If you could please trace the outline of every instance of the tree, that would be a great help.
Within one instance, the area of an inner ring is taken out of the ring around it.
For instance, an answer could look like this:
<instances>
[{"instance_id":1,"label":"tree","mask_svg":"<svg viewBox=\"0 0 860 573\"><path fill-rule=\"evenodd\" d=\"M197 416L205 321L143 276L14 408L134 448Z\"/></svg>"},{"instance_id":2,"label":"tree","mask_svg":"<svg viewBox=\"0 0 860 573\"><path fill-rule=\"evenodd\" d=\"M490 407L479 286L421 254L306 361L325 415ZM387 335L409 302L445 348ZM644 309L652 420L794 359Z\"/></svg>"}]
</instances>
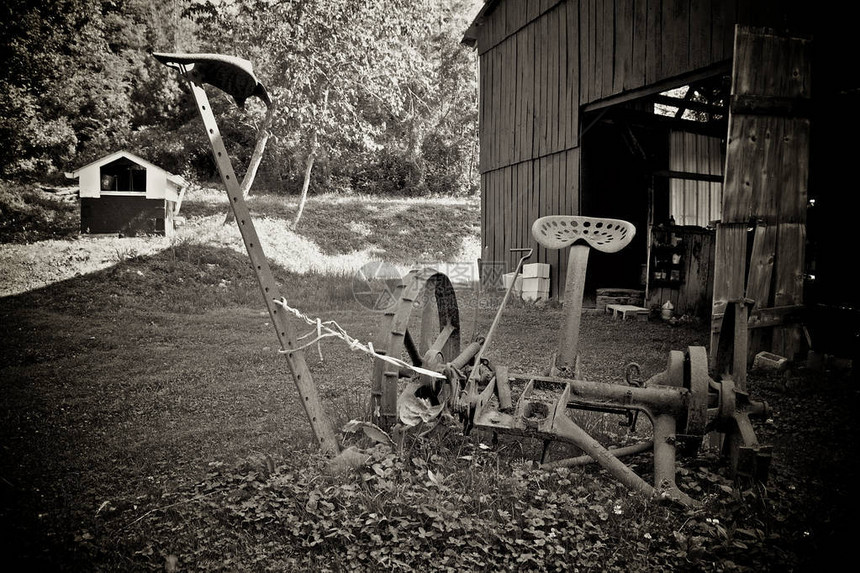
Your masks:
<instances>
[{"instance_id":1,"label":"tree","mask_svg":"<svg viewBox=\"0 0 860 573\"><path fill-rule=\"evenodd\" d=\"M0 152L3 176L37 176L57 171L73 160L80 162L128 143L136 129L166 119L176 107L177 98L166 73L146 55L148 50L165 48L177 36L170 31L172 24L160 25L159 17L172 2L168 0L46 0L36 3L25 0L9 0L0 9L5 25L0 34L0 49L5 55L0 78L0 134L7 143Z\"/></svg>"},{"instance_id":2,"label":"tree","mask_svg":"<svg viewBox=\"0 0 860 573\"><path fill-rule=\"evenodd\" d=\"M301 218L315 162L321 153L334 160L345 151L360 155L380 146L376 139L390 139L400 124L406 125L407 153L414 158L420 156L424 123L417 118L431 109L421 96L432 89L434 65L420 45L439 31L440 8L421 6L408 0L306 0L302 2L272 2L268 0L217 1L196 6L194 13L200 29L207 30L206 38L214 51L239 54L252 60L259 75L267 79L269 90L280 105L272 130L280 149L300 146L304 148L304 172L299 205L293 225L297 226Z\"/></svg>"}]
</instances>

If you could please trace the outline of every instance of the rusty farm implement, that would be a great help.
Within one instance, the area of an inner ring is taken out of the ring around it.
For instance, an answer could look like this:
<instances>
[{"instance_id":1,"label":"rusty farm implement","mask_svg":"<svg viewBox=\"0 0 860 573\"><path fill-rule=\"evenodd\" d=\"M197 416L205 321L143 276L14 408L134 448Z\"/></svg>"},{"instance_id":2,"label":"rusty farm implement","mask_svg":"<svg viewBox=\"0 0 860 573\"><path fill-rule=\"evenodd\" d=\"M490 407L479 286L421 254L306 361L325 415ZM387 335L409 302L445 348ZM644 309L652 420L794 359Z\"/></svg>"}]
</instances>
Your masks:
<instances>
[{"instance_id":1,"label":"rusty farm implement","mask_svg":"<svg viewBox=\"0 0 860 573\"><path fill-rule=\"evenodd\" d=\"M325 327L328 332L373 355L370 408L373 422L384 429L436 424L443 414L460 421L464 435L477 430L540 439L545 446L541 462L547 466L595 462L632 490L689 505L697 504L676 485L676 455L698 453L706 435L716 435L734 474L766 480L771 448L758 443L750 418L768 416L768 404L750 398L729 376L711 377L706 348L695 346L670 352L666 369L640 384L631 377L619 384L581 380L578 351L583 285L590 249L613 253L627 246L636 229L623 220L576 216L547 216L535 220L531 232L538 243L547 249L569 249L565 301L565 319L557 350L544 373L519 372L486 356L514 284L507 289L488 332L462 345L459 310L454 286L445 274L431 270L414 270L405 277L393 293L394 303L385 311L376 344L361 345L336 327ZM341 448L327 418L289 315L303 316L282 299L262 249L242 191L225 148L203 85L208 84L226 91L241 106L248 97L258 96L271 111L272 102L247 60L215 54L158 54L153 57L179 71L189 84L212 147L212 152L284 354L319 447L327 454L336 456ZM653 426L653 438L632 446L608 449L577 422L578 411L621 416L630 425L642 414ZM625 454L653 451L653 481L642 478L620 459ZM579 458L547 461L547 446L555 441L571 444L583 452ZM532 253L526 248L516 271Z\"/></svg>"}]
</instances>

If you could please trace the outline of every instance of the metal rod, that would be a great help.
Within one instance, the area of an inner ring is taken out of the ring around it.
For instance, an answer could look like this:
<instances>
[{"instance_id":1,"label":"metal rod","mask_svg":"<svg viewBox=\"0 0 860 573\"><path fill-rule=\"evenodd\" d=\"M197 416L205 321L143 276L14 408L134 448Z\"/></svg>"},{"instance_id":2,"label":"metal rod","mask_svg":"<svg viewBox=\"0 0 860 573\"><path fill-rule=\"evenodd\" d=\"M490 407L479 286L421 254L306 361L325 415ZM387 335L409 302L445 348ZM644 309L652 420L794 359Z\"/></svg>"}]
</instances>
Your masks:
<instances>
[{"instance_id":1,"label":"metal rod","mask_svg":"<svg viewBox=\"0 0 860 573\"><path fill-rule=\"evenodd\" d=\"M602 404L610 408L622 408L657 413L665 413L682 414L686 412L687 401L690 393L688 389L668 386L660 387L634 387L603 383L543 376L509 373L509 380L527 381L535 387L550 386L570 385L571 403L585 402L589 399L611 401L611 404ZM602 406L600 402L591 403L598 408Z\"/></svg>"},{"instance_id":2,"label":"metal rod","mask_svg":"<svg viewBox=\"0 0 860 573\"><path fill-rule=\"evenodd\" d=\"M513 280L509 286L501 303L489 330L486 335L484 342L479 351L475 359L475 365L480 364L481 359L486 349L488 348L501 317L502 313L513 290L516 284L516 280ZM525 260L531 257L534 249L526 248L518 248L516 249L511 249L511 252L526 252L526 254L520 258L514 272L514 279L520 271ZM471 381L478 369L474 368L470 374L469 379Z\"/></svg>"},{"instance_id":3,"label":"metal rod","mask_svg":"<svg viewBox=\"0 0 860 573\"><path fill-rule=\"evenodd\" d=\"M570 467L595 463L597 461L589 455L583 455L576 457L568 458L541 464L541 469L552 469L562 467ZM618 457L637 454L651 450L654 442L650 440L624 447L613 448L609 448L609 452Z\"/></svg>"}]
</instances>

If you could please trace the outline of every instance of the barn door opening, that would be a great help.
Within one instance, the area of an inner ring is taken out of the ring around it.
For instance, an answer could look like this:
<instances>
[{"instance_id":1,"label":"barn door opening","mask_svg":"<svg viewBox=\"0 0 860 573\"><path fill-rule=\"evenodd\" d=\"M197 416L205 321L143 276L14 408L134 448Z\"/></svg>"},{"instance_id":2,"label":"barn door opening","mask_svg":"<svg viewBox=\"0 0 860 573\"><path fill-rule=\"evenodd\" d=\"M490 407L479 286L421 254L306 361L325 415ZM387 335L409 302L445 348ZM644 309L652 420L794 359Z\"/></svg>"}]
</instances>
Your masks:
<instances>
[{"instance_id":1,"label":"barn door opening","mask_svg":"<svg viewBox=\"0 0 860 573\"><path fill-rule=\"evenodd\" d=\"M714 241L712 223L720 213L729 80L727 68L719 67L692 78L680 78L643 89L642 94L620 95L617 102L601 102L587 107L583 112L582 155L582 213L586 215L621 218L632 222L637 228L636 239L624 252L610 255L594 254L586 284L586 294L603 287L639 290L644 307L655 308L671 301L678 315L694 315L707 319L710 313L712 276L710 272Z\"/></svg>"},{"instance_id":2,"label":"barn door opening","mask_svg":"<svg viewBox=\"0 0 860 573\"><path fill-rule=\"evenodd\" d=\"M736 27L722 216L717 228L712 323L711 353L712 368L733 373L737 382L742 382L748 365L757 352L764 350L792 359L800 352L804 341L801 328L790 320L802 309L805 264L807 193L809 171L811 74L811 40L776 34L771 30Z\"/></svg>"},{"instance_id":3,"label":"barn door opening","mask_svg":"<svg viewBox=\"0 0 860 573\"><path fill-rule=\"evenodd\" d=\"M652 164L662 159L653 157L664 147L653 139L660 136L645 127L625 121L620 110L602 110L594 114L589 130L582 137L582 164L581 168L582 186L581 213L587 216L616 218L628 221L638 229L632 243L619 253L608 254L597 252L590 254L585 288L587 296L591 296L600 288L644 290L644 266L647 258L648 199Z\"/></svg>"}]
</instances>

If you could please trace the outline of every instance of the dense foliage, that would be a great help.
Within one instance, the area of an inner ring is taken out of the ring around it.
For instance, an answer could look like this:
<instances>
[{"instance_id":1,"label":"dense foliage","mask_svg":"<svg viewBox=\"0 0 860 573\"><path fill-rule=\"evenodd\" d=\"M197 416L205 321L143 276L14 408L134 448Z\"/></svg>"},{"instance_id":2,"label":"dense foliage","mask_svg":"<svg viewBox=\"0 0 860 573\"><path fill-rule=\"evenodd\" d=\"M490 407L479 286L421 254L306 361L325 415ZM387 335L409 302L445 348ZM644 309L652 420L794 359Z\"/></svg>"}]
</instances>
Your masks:
<instances>
[{"instance_id":1,"label":"dense foliage","mask_svg":"<svg viewBox=\"0 0 860 573\"><path fill-rule=\"evenodd\" d=\"M0 32L0 48L5 60L0 72L0 135L6 143L0 151L0 178L40 179L72 169L107 152L124 147L170 170L204 180L216 175L208 147L186 91L176 74L150 57L151 51L224 53L247 58L279 104L261 174L261 182L273 192L295 192L301 184L310 157L315 159L311 191L405 192L411 194L471 192L474 188L476 129L475 55L460 42L473 2L463 0L417 3L406 0L71 0L48 0L38 3L10 0L0 10L6 26ZM225 96L209 94L239 172L247 163L263 113L257 99L240 111Z\"/></svg>"}]
</instances>

